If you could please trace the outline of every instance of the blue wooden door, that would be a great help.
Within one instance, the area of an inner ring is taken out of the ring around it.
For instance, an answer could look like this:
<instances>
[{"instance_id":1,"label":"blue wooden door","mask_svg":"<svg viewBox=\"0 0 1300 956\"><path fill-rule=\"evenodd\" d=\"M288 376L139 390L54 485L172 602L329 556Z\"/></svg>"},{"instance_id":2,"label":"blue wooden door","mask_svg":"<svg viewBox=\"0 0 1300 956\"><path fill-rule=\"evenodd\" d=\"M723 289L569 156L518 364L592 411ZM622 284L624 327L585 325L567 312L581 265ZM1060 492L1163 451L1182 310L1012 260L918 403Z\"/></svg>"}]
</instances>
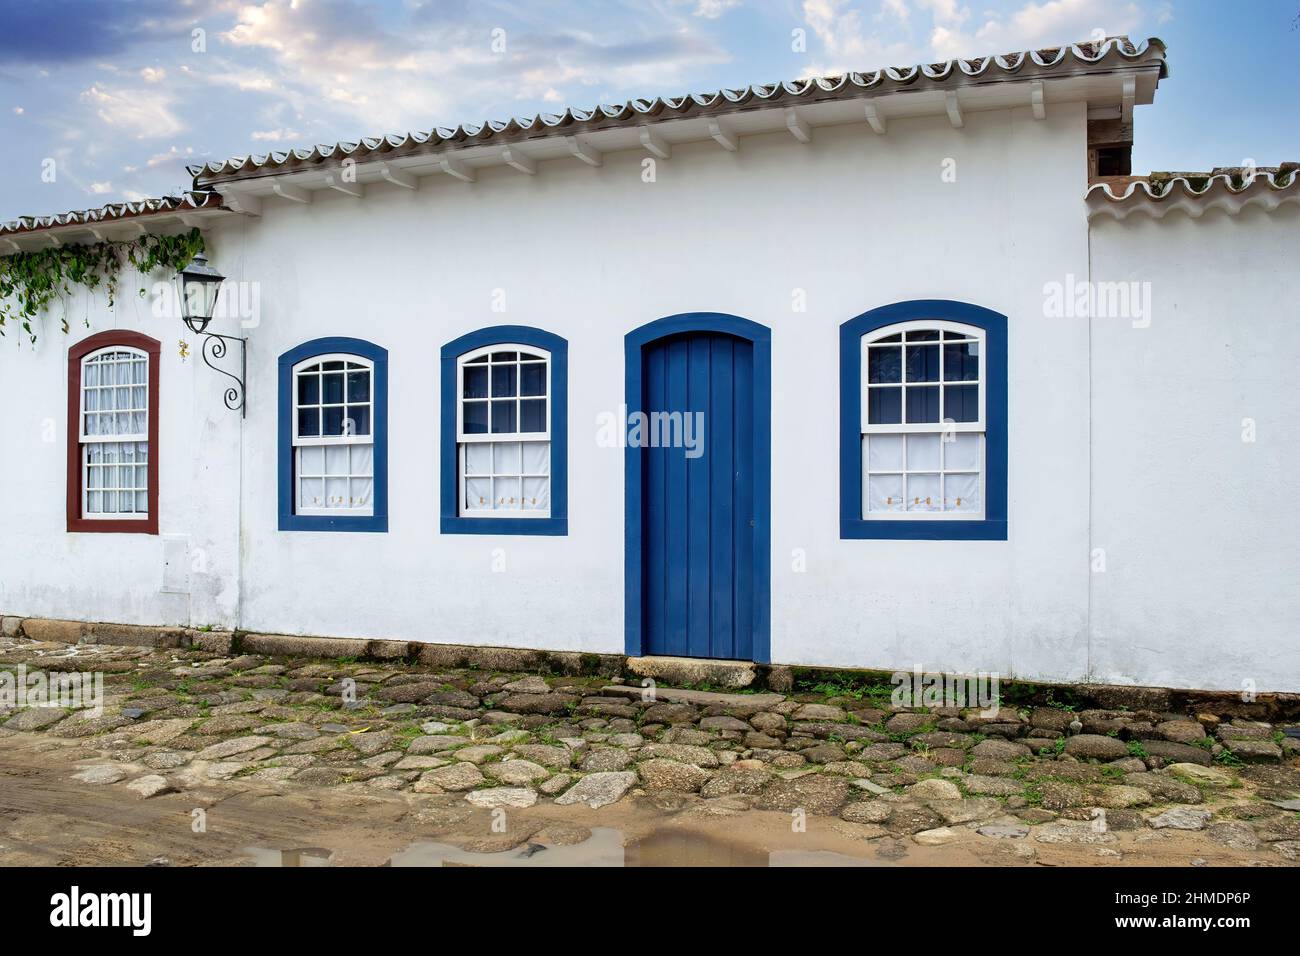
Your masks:
<instances>
[{"instance_id":1,"label":"blue wooden door","mask_svg":"<svg viewBox=\"0 0 1300 956\"><path fill-rule=\"evenodd\" d=\"M642 603L644 644L646 654L753 660L755 616L755 426L754 347L750 341L722 333L690 332L649 343L642 353L642 409L648 414L641 458Z\"/></svg>"}]
</instances>

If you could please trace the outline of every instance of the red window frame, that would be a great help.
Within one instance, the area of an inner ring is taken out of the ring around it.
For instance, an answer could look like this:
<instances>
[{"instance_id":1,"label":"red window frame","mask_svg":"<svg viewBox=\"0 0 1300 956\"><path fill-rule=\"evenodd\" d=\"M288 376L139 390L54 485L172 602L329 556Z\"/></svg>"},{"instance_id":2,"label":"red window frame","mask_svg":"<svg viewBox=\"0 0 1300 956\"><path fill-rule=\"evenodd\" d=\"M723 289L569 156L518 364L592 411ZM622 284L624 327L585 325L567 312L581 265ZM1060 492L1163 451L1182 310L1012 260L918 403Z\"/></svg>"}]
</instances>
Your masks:
<instances>
[{"instance_id":1,"label":"red window frame","mask_svg":"<svg viewBox=\"0 0 1300 956\"><path fill-rule=\"evenodd\" d=\"M123 330L111 330L92 335L70 347L68 355L67 448L67 532L131 533L158 534L159 402L160 342L141 333ZM82 510L82 444L80 436L81 393L83 360L88 354L112 346L127 347L140 350L148 355L148 425L147 500L148 514L145 519L98 519L84 518Z\"/></svg>"}]
</instances>

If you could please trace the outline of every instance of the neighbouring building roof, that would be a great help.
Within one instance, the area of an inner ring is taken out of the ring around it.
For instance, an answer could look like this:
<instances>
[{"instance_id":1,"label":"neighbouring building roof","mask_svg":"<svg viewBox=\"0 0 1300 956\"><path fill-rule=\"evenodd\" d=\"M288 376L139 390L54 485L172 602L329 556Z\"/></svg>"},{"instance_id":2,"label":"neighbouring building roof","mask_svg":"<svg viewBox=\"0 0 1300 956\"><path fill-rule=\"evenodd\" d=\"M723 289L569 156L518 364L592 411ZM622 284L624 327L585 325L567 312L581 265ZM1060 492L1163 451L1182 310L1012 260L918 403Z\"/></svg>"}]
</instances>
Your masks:
<instances>
[{"instance_id":1,"label":"neighbouring building roof","mask_svg":"<svg viewBox=\"0 0 1300 956\"><path fill-rule=\"evenodd\" d=\"M136 220L149 219L151 228L160 216L180 220L191 213L224 209L220 194L207 191L194 191L178 196L145 199L135 202L116 203L96 208L42 217L34 216L23 216L9 222L0 223L0 237L15 236L65 227L80 227L77 231L99 232L101 228L116 224L128 224Z\"/></svg>"},{"instance_id":2,"label":"neighbouring building roof","mask_svg":"<svg viewBox=\"0 0 1300 956\"><path fill-rule=\"evenodd\" d=\"M1212 209L1221 209L1234 214L1252 205L1271 210L1286 202L1300 202L1300 163L1288 162L1276 167L1258 167L1253 170L1242 167L1218 167L1208 172L1153 172L1144 176L1123 176L1109 177L1091 186L1086 193L1090 216L1107 215L1121 219L1135 212L1160 218L1175 210L1182 210L1195 218Z\"/></svg>"},{"instance_id":3,"label":"neighbouring building roof","mask_svg":"<svg viewBox=\"0 0 1300 956\"><path fill-rule=\"evenodd\" d=\"M1138 46L1122 35L1099 41L998 55L800 80L674 97L630 100L623 104L599 105L590 109L567 109L562 113L387 135L259 155L250 155L189 167L197 188L248 177L294 171L350 158L358 162L397 158L404 155L563 136L698 117L714 117L756 109L819 103L902 91L945 90L1006 82L1096 74L1127 67L1144 66L1156 68L1158 80L1168 76L1164 42L1155 37Z\"/></svg>"}]
</instances>

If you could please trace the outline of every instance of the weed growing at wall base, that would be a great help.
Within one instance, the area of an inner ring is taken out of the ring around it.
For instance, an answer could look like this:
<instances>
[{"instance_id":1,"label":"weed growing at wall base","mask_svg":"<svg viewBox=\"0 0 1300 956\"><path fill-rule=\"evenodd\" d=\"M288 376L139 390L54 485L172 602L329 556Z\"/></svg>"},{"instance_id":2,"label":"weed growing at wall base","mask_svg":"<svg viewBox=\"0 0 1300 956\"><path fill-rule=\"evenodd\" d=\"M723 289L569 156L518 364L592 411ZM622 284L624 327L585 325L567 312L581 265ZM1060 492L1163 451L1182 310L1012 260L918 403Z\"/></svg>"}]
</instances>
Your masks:
<instances>
[{"instance_id":1,"label":"weed growing at wall base","mask_svg":"<svg viewBox=\"0 0 1300 956\"><path fill-rule=\"evenodd\" d=\"M891 708L898 710L916 708L950 707L955 708L978 707L982 717L991 718L998 716L1000 695L999 690L1000 676L996 673L979 672L973 675L927 673L918 665L912 672L899 671L890 676L894 689L891 695Z\"/></svg>"}]
</instances>

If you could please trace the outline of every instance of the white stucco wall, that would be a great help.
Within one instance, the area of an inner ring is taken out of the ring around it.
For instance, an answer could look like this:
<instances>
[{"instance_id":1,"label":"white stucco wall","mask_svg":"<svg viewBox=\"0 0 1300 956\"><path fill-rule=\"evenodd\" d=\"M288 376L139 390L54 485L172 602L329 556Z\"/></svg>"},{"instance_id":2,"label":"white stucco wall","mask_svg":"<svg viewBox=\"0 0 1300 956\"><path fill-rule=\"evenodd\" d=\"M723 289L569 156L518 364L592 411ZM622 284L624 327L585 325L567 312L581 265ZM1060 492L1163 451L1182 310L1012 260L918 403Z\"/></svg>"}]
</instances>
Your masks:
<instances>
[{"instance_id":1,"label":"white stucco wall","mask_svg":"<svg viewBox=\"0 0 1300 956\"><path fill-rule=\"evenodd\" d=\"M1044 277L1086 270L1086 228L1080 205L1084 149L1082 105L1037 123L1026 112L973 114L961 131L938 119L899 121L881 138L861 126L819 130L811 148L782 135L746 139L735 155L708 144L677 148L652 185L641 181L641 153L611 154L599 170L570 161L546 164L537 178L497 169L470 186L446 178L426 180L417 194L376 185L363 201L319 194L310 206L270 206L261 220L215 231L216 260L232 277L263 282L263 326L254 332L248 442L273 448L276 357L307 338L339 334L364 336L391 350L390 532L385 536L277 532L273 454L246 454L243 626L256 629L621 652L623 645L623 452L596 446L596 417L623 400L623 335L642 324L683 311L728 311L773 329L772 659L781 661L1022 670L1063 678L1083 676L1087 586L1075 558L1086 546L1086 363L1045 371L1048 355L1086 352L1086 327L1037 321ZM955 298L1009 314L1018 396L1011 421L1015 542L1005 544L838 541L838 327L842 321L887 302L919 297ZM504 323L538 326L570 340L570 534L560 538L437 535L438 350L445 341L478 327ZM1071 502L1071 517L1035 522L1048 488ZM941 181L943 159L956 159L956 183ZM806 552L807 572L792 571L794 548ZM496 288L505 292L506 313L490 310ZM795 289L807 292L807 312L792 309ZM495 549L503 550L507 571L493 572Z\"/></svg>"},{"instance_id":2,"label":"white stucco wall","mask_svg":"<svg viewBox=\"0 0 1300 956\"><path fill-rule=\"evenodd\" d=\"M9 502L0 519L0 607L4 613L120 623L233 626L238 606L238 420L218 407L220 398L207 370L195 371L198 356L180 357L181 322L154 317L149 299L137 296L141 281L135 272L127 272L113 308L102 293L78 292L44 316L34 345L11 323L0 341L0 406L3 410L3 450L0 454L0 499ZM66 515L68 346L95 333L118 328L142 332L160 341L159 534L67 533ZM176 536L181 566L188 569L175 590L162 591L165 539ZM66 335L60 331L60 319L66 314L71 328ZM149 290L160 275L143 282Z\"/></svg>"},{"instance_id":3,"label":"white stucco wall","mask_svg":"<svg viewBox=\"0 0 1300 956\"><path fill-rule=\"evenodd\" d=\"M1163 420L1196 403L1177 392L1177 366L1159 366L1153 388L1144 352L1169 334L1190 375L1218 383L1206 406L1231 425L1237 401L1262 408L1285 352L1280 338L1250 339L1228 366L1213 362L1222 346L1191 348L1159 318L1136 348L1107 342L1124 329L1043 316L1043 283L1088 276L1084 105L1061 105L1037 122L1027 110L968 114L960 131L941 119L892 120L886 137L862 127L822 128L808 147L783 134L745 138L736 154L709 144L676 147L652 184L641 181L641 153L609 154L597 170L570 160L542 164L537 176L484 170L474 185L434 176L415 193L378 184L362 200L326 191L306 205L268 200L260 219L223 220L207 234L213 262L233 281L259 284L260 321L250 337L248 420L221 407L222 378L175 353L181 323L92 308L94 331L118 321L163 341L162 531L188 534L199 558L188 597L159 593L161 541L140 536L68 535L63 531L66 340L49 330L35 356L0 342L0 386L16 461L0 469L0 494L33 506L5 519L0 561L0 610L9 613L146 623L218 624L260 631L617 652L623 651L623 451L597 446L597 417L624 401L623 334L676 312L725 311L772 327L772 661L790 663L995 672L1045 680L1112 679L1209 687L1236 686L1235 662L1276 660L1273 643L1296 617L1293 598L1253 612L1249 595L1276 590L1295 565L1281 521L1223 517L1197 543L1217 564L1175 574L1166 563L1192 553L1190 456L1174 447L1180 508L1140 509L1125 477L1132 461L1143 462L1142 484L1163 486L1167 468L1126 424L1135 395L1160 446L1184 432ZM1005 543L839 540L838 325L878 305L915 298L952 298L1009 316L1009 529ZM449 339L498 323L537 326L569 340L569 535L560 538L438 534L439 350ZM386 534L278 532L276 488L277 356L303 341L333 334L365 338L390 350L389 530ZM1145 269L1220 339L1235 327L1210 311L1212 286L1226 310L1238 275L1204 252L1194 280L1180 287L1180 258L1152 260L1173 242L1195 253L1202 224L1107 225L1091 238L1097 269ZM1191 433L1216 475L1241 469L1234 456L1265 452L1281 465L1289 449L1212 443L1199 420ZM1256 411L1262 434L1279 441L1281 407ZM1256 585L1257 523L1274 571ZM1196 605L1235 582L1242 588L1210 615ZM1260 686L1300 686L1294 659L1275 681L1259 676ZM1089 574L1089 549L1108 547L1107 574ZM1276 483L1261 479L1237 510L1248 511ZM46 446L38 424L48 416L60 435ZM1240 226L1215 227L1225 249ZM956 160L956 182L942 181L945 159ZM806 294L806 312L792 309L796 289ZM504 292L506 312L492 311L496 289ZM1173 663L1162 647L1185 649Z\"/></svg>"},{"instance_id":4,"label":"white stucco wall","mask_svg":"<svg viewBox=\"0 0 1300 956\"><path fill-rule=\"evenodd\" d=\"M1145 329L1123 320L1097 319L1092 322L1093 547L1105 549L1105 572L1091 574L1092 672L1098 679L1131 680L1137 674L1152 683L1242 688L1247 680L1260 690L1300 689L1300 514L1288 501L1294 475L1300 473L1300 446L1294 421L1295 362L1300 350L1300 275L1293 252L1300 244L1300 211L1292 204L1268 213L1250 208L1235 216L1215 210L1196 220L1176 212L1160 222L1139 216L1093 224L1093 274L1102 279L1150 282L1153 320ZM1244 441L1249 418L1254 423L1255 441Z\"/></svg>"}]
</instances>

